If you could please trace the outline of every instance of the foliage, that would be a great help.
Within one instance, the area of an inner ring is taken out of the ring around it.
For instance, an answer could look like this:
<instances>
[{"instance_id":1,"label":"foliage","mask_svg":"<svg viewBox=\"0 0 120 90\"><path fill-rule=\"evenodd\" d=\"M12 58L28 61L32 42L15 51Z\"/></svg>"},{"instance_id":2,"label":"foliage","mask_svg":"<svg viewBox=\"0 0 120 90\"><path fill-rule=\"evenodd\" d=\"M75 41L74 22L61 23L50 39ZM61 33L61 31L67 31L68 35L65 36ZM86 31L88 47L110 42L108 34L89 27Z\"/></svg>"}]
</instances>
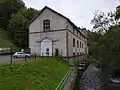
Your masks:
<instances>
[{"instance_id":1,"label":"foliage","mask_svg":"<svg viewBox=\"0 0 120 90\"><path fill-rule=\"evenodd\" d=\"M10 37L15 44L19 47L21 47L21 43L24 48L26 45L27 42L28 44L27 39L28 38L27 35L28 37L27 31L28 33L27 29L28 31L28 24L27 26L28 21L23 14L20 14L24 12L23 11L22 9L19 13L18 11L18 14L13 14L11 20L9 21L8 28L9 34L10 32ZM27 40L24 40L25 39Z\"/></svg>"},{"instance_id":2,"label":"foliage","mask_svg":"<svg viewBox=\"0 0 120 90\"><path fill-rule=\"evenodd\" d=\"M28 24L33 17L37 12L38 11L32 8L26 8L25 3L21 0L1 0L0 3L0 28L2 28L7 31L6 35L9 36L10 40L13 43L18 47L21 48L27 48L28 46Z\"/></svg>"},{"instance_id":3,"label":"foliage","mask_svg":"<svg viewBox=\"0 0 120 90\"><path fill-rule=\"evenodd\" d=\"M110 67L110 71L117 69L120 69L120 56L119 58L120 51L119 53L120 49L120 43L119 38L120 40L120 34L119 36L120 32L120 25L119 27L110 29L109 30L101 39L100 41L101 45L105 46L104 47L100 49L105 52L100 52L102 53L98 56L102 57L101 63L103 68L105 67L105 68L109 69Z\"/></svg>"},{"instance_id":4,"label":"foliage","mask_svg":"<svg viewBox=\"0 0 120 90\"><path fill-rule=\"evenodd\" d=\"M120 8L119 10L120 6L118 6L115 13L110 13L106 14L99 12L101 13L95 13L95 16L93 20L91 21L94 26L93 29L94 27L94 32L88 32L88 43L91 57L93 58L92 62L96 64L99 64L103 71L104 71L108 74L112 73L113 72L118 69L120 69L120 41L119 42L120 36L120 26L119 19L118 21L120 14L119 15Z\"/></svg>"},{"instance_id":5,"label":"foliage","mask_svg":"<svg viewBox=\"0 0 120 90\"><path fill-rule=\"evenodd\" d=\"M94 17L91 21L91 24L95 25L93 27L94 32L95 31L97 31L97 33L101 33L102 34L108 31L110 26L113 26L117 24L116 20L115 19L115 14L111 12L107 13L101 12L102 11L97 11L94 13Z\"/></svg>"},{"instance_id":6,"label":"foliage","mask_svg":"<svg viewBox=\"0 0 120 90\"><path fill-rule=\"evenodd\" d=\"M25 5L23 1L21 0L0 0L0 24L1 22L0 28L6 29L6 27L11 17L11 16L14 12L15 15L20 9L25 7Z\"/></svg>"},{"instance_id":7,"label":"foliage","mask_svg":"<svg viewBox=\"0 0 120 90\"><path fill-rule=\"evenodd\" d=\"M7 30L9 31L10 35L10 37L12 40L17 46L17 47L22 48L28 47L28 35L29 37L28 32L29 32L28 29L29 31L28 26L29 20L31 20L36 13L37 11L31 8L26 9L28 8L24 8L20 10L17 14L13 14L10 20L8 25L8 29Z\"/></svg>"},{"instance_id":8,"label":"foliage","mask_svg":"<svg viewBox=\"0 0 120 90\"><path fill-rule=\"evenodd\" d=\"M58 58L45 58L44 60L30 61L25 64L17 65L5 66L0 68L0 90L55 90L55 89L62 79L68 70L69 68L70 67L60 61Z\"/></svg>"},{"instance_id":9,"label":"foliage","mask_svg":"<svg viewBox=\"0 0 120 90\"><path fill-rule=\"evenodd\" d=\"M10 48L8 47L14 46L14 45L10 40L8 36L8 32L3 29L0 29L0 48L7 47L5 48Z\"/></svg>"},{"instance_id":10,"label":"foliage","mask_svg":"<svg viewBox=\"0 0 120 90\"><path fill-rule=\"evenodd\" d=\"M120 4L117 8L116 6L116 12L115 19L118 20L120 19Z\"/></svg>"},{"instance_id":11,"label":"foliage","mask_svg":"<svg viewBox=\"0 0 120 90\"><path fill-rule=\"evenodd\" d=\"M88 37L88 41L89 53L92 59L91 58L92 62L92 63L96 63L96 64L100 63L99 58L98 54L99 55L98 51L100 43L98 41L102 36L100 33L88 31L87 33Z\"/></svg>"}]
</instances>

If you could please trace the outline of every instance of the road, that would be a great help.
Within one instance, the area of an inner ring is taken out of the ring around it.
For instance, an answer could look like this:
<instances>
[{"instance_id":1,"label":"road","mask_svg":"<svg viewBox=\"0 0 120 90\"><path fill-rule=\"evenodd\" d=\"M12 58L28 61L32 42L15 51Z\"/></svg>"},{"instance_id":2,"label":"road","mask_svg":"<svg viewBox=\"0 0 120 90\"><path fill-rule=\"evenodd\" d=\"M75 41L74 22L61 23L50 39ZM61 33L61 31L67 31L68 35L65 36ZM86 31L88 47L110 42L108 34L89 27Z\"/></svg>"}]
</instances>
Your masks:
<instances>
[{"instance_id":1,"label":"road","mask_svg":"<svg viewBox=\"0 0 120 90\"><path fill-rule=\"evenodd\" d=\"M11 56L10 55L6 55L4 56L0 56L0 65L4 65L12 63L11 62ZM25 62L25 59L23 58L19 58L21 59L12 59L13 64L14 63L17 63L20 62L18 63Z\"/></svg>"}]
</instances>

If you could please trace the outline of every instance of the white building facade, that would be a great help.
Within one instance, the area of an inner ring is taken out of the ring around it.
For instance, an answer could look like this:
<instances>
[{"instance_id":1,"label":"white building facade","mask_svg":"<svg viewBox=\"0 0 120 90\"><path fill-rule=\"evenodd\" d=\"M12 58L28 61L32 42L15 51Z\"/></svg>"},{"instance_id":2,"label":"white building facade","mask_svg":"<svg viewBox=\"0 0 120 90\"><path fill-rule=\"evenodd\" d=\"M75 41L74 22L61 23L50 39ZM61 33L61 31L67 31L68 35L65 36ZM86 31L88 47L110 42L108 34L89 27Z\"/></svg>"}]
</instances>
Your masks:
<instances>
[{"instance_id":1,"label":"white building facade","mask_svg":"<svg viewBox=\"0 0 120 90\"><path fill-rule=\"evenodd\" d=\"M31 54L37 53L36 54L39 56L54 56L61 55L67 57L77 55L86 54L88 53L87 40L86 35L82 34L76 25L69 20L69 19L57 12L50 8L46 6L31 20L29 28L29 46Z\"/></svg>"}]
</instances>

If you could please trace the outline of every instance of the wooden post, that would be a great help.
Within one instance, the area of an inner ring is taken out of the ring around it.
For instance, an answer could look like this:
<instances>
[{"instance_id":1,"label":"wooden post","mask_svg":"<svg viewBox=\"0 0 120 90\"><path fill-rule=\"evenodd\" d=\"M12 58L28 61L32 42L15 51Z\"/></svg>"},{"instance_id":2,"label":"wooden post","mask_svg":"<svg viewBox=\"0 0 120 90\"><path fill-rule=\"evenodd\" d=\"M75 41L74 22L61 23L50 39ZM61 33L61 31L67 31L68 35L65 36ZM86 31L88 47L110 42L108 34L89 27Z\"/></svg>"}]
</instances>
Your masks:
<instances>
[{"instance_id":1,"label":"wooden post","mask_svg":"<svg viewBox=\"0 0 120 90\"><path fill-rule=\"evenodd\" d=\"M12 64L12 47L11 45L10 51L11 57L10 64Z\"/></svg>"},{"instance_id":2,"label":"wooden post","mask_svg":"<svg viewBox=\"0 0 120 90\"><path fill-rule=\"evenodd\" d=\"M62 50L61 52L61 61L62 59Z\"/></svg>"},{"instance_id":3,"label":"wooden post","mask_svg":"<svg viewBox=\"0 0 120 90\"><path fill-rule=\"evenodd\" d=\"M26 54L25 57L25 63L27 59L27 58Z\"/></svg>"},{"instance_id":4,"label":"wooden post","mask_svg":"<svg viewBox=\"0 0 120 90\"><path fill-rule=\"evenodd\" d=\"M35 61L36 59L36 52L35 54Z\"/></svg>"}]
</instances>

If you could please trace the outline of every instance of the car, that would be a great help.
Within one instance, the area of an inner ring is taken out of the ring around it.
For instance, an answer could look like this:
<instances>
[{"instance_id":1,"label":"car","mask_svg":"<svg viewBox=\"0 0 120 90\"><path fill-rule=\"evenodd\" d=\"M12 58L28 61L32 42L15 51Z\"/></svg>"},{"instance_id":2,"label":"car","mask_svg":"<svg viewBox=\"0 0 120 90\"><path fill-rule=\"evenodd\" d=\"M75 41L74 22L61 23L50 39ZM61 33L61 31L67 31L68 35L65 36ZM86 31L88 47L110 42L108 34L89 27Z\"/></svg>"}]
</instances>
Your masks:
<instances>
[{"instance_id":1,"label":"car","mask_svg":"<svg viewBox=\"0 0 120 90\"><path fill-rule=\"evenodd\" d=\"M13 58L26 58L24 57L29 58L30 58L30 54L27 54L23 52L16 52L13 56Z\"/></svg>"}]
</instances>

